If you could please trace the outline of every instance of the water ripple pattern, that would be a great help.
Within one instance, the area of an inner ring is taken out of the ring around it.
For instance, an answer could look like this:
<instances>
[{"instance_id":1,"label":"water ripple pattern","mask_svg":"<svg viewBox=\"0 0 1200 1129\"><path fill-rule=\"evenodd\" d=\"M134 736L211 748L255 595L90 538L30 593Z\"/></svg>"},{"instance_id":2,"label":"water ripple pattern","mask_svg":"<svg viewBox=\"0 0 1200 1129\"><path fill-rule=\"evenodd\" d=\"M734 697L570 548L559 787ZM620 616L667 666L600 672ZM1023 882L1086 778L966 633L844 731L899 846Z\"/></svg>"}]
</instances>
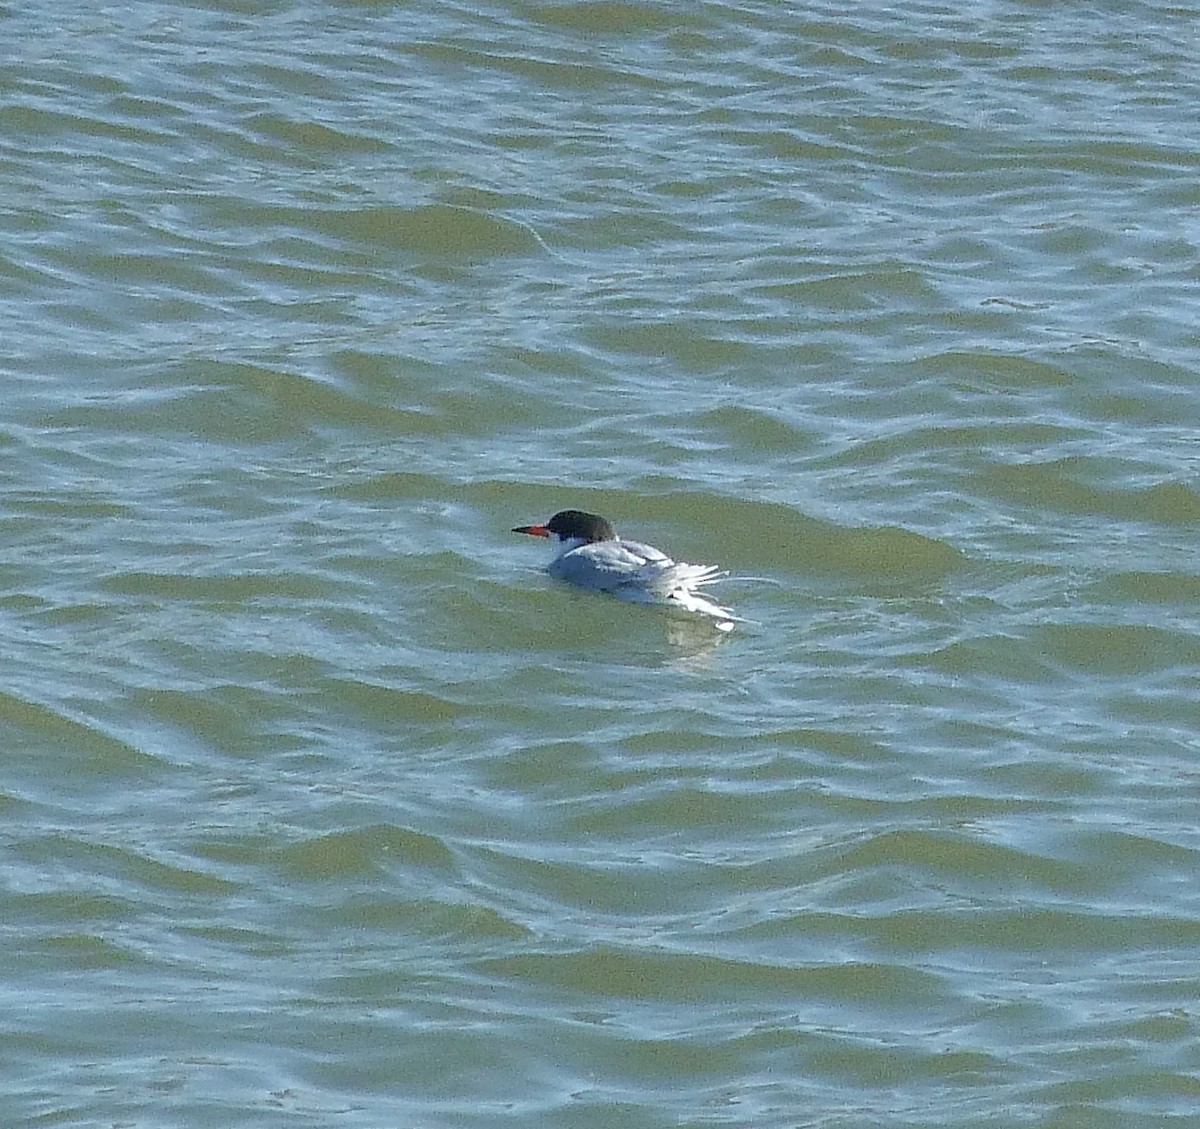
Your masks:
<instances>
[{"instance_id":1,"label":"water ripple pattern","mask_svg":"<svg viewBox=\"0 0 1200 1129\"><path fill-rule=\"evenodd\" d=\"M12 1125L158 1126L881 1129L1169 1129L1194 1124L1200 1096L1200 622L1195 91L1200 80L1194 13L1169 2L857 5L599 0L434 5L344 0L226 0L212 4L7 4L0 148L3 355L0 790L4 835L1 1103ZM507 532L571 506L600 512L629 535L734 572L719 596L752 622L731 632L557 586L541 572L543 546Z\"/></svg>"}]
</instances>

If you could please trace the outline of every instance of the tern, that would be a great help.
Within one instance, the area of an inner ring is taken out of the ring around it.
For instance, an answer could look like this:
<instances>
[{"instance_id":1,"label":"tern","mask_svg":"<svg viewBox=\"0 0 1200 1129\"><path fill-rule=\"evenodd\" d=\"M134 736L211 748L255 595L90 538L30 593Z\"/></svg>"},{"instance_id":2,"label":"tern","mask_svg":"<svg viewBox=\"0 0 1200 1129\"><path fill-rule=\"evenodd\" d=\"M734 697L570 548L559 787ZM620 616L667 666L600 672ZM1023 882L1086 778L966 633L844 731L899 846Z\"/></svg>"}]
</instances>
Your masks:
<instances>
[{"instance_id":1,"label":"tern","mask_svg":"<svg viewBox=\"0 0 1200 1129\"><path fill-rule=\"evenodd\" d=\"M628 602L662 605L709 617L720 631L731 631L735 622L746 622L700 593L698 589L728 576L715 565L697 565L676 561L652 545L620 539L613 526L603 517L577 510L563 510L541 524L515 527L512 532L558 540L558 553L546 569L552 577L586 589L608 593Z\"/></svg>"}]
</instances>

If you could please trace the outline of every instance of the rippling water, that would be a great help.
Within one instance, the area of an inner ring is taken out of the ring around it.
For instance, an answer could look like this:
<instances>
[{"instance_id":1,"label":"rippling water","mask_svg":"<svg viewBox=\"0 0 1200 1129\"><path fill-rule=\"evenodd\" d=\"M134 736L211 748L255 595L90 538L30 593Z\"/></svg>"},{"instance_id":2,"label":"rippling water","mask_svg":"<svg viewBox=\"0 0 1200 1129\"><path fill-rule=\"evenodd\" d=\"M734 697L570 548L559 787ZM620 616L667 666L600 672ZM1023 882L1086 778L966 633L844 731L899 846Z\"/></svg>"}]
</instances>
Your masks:
<instances>
[{"instance_id":1,"label":"rippling water","mask_svg":"<svg viewBox=\"0 0 1200 1129\"><path fill-rule=\"evenodd\" d=\"M1200 70L1192 11L1165 3L903 5L555 3L471 6L230 0L216 4L7 5L1 130L4 423L0 810L6 817L0 1099L12 1124L114 1126L912 1126L1154 1127L1193 1124L1200 1091L1200 837L1196 834L1200 651L1195 308L1200 261L1194 97ZM734 570L719 595L755 623L731 633L557 587L540 572L543 548L507 531L572 505L682 556Z\"/></svg>"}]
</instances>

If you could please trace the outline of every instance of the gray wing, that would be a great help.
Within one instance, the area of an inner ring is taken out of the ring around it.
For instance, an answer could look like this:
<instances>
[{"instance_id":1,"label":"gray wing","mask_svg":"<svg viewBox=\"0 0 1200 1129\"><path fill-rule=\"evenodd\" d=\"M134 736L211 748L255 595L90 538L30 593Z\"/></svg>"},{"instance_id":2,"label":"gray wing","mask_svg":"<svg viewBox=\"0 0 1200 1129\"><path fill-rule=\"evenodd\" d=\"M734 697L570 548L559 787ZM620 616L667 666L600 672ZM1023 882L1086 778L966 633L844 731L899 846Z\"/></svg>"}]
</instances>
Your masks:
<instances>
[{"instance_id":1,"label":"gray wing","mask_svg":"<svg viewBox=\"0 0 1200 1129\"><path fill-rule=\"evenodd\" d=\"M547 570L556 578L582 586L610 592L624 585L641 583L670 562L669 558L648 546L615 540L584 545L565 554L551 563Z\"/></svg>"},{"instance_id":2,"label":"gray wing","mask_svg":"<svg viewBox=\"0 0 1200 1129\"><path fill-rule=\"evenodd\" d=\"M697 566L676 562L656 548L638 542L614 540L585 545L562 556L549 566L550 573L559 579L582 586L619 594L623 590L664 597L677 587L690 587L713 578L718 571L714 566Z\"/></svg>"}]
</instances>

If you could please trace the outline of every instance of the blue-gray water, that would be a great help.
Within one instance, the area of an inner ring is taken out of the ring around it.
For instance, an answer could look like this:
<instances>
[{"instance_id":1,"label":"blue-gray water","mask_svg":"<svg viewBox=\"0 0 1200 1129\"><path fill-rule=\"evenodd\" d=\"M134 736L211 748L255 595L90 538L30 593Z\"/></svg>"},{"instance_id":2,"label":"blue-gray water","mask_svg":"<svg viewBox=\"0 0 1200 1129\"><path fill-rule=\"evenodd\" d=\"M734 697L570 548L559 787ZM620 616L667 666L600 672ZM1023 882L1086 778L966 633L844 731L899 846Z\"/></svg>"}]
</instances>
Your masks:
<instances>
[{"instance_id":1,"label":"blue-gray water","mask_svg":"<svg viewBox=\"0 0 1200 1129\"><path fill-rule=\"evenodd\" d=\"M56 4L43 0L0 10L2 520L0 1109L17 1126L649 1129L695 1127L1158 1129L1195 1124L1200 1095L1200 661L1197 46L1195 13L1172 3L526 3L502 5L280 2ZM540 572L546 546L507 532L570 505L591 509L683 558L733 569L718 595L755 622L731 633L556 587Z\"/></svg>"}]
</instances>

